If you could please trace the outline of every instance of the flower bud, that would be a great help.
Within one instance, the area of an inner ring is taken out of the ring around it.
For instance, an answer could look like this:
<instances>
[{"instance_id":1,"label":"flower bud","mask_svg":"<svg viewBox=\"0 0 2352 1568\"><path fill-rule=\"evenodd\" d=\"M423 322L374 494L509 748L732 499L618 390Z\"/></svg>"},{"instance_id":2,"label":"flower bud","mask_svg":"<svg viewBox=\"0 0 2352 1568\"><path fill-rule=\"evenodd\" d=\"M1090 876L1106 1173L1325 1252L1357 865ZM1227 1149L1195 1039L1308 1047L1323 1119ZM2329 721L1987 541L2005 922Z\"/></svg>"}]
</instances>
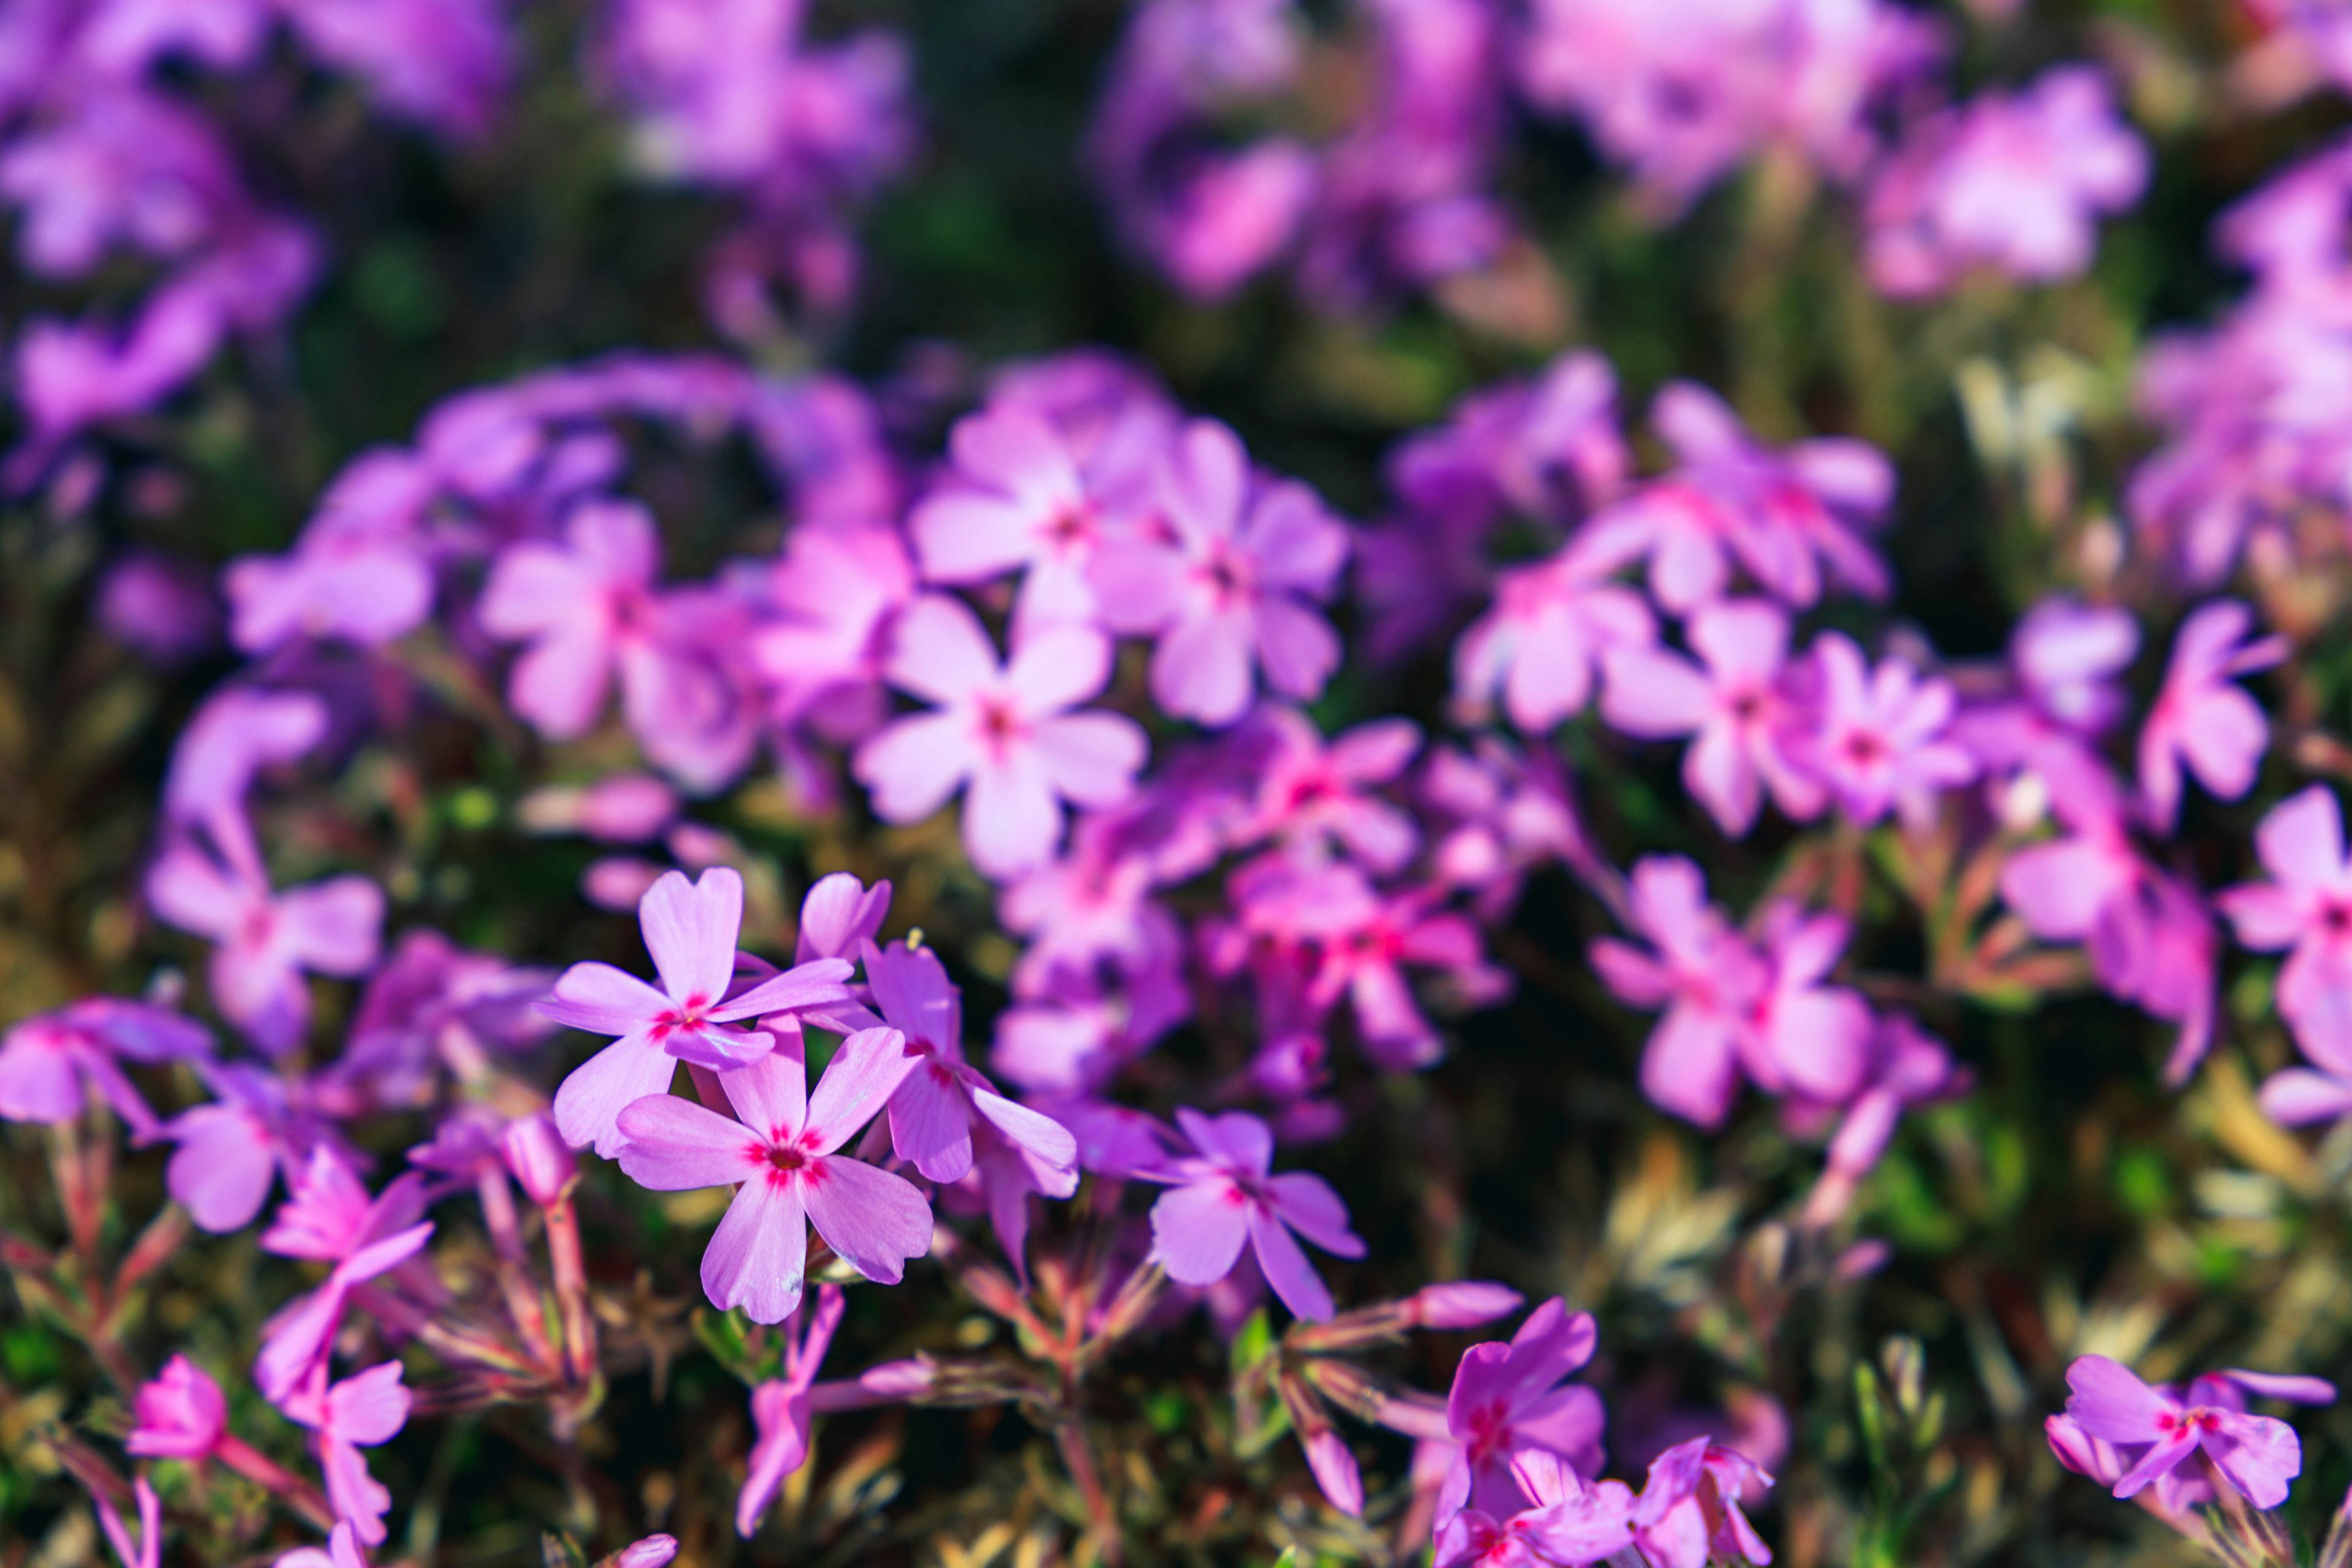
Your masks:
<instances>
[{"instance_id":1,"label":"flower bud","mask_svg":"<svg viewBox=\"0 0 2352 1568\"><path fill-rule=\"evenodd\" d=\"M600 1563L598 1568L664 1568L677 1555L679 1544L675 1537L666 1534L655 1534L642 1539L623 1549Z\"/></svg>"},{"instance_id":2,"label":"flower bud","mask_svg":"<svg viewBox=\"0 0 2352 1568\"><path fill-rule=\"evenodd\" d=\"M536 1112L509 1123L500 1135L500 1147L507 1167L535 1203L545 1208L561 1201L577 1174L574 1156L545 1112Z\"/></svg>"},{"instance_id":3,"label":"flower bud","mask_svg":"<svg viewBox=\"0 0 2352 1568\"><path fill-rule=\"evenodd\" d=\"M1518 1309L1524 1300L1518 1292L1500 1284L1483 1281L1459 1281L1430 1285L1409 1299L1416 1325L1436 1331L1475 1328L1506 1316Z\"/></svg>"},{"instance_id":4,"label":"flower bud","mask_svg":"<svg viewBox=\"0 0 2352 1568\"><path fill-rule=\"evenodd\" d=\"M1360 1517L1365 1498L1359 1465L1341 1435L1334 1428L1327 1426L1318 1431L1302 1435L1302 1447L1318 1484L1333 1507L1352 1517Z\"/></svg>"},{"instance_id":5,"label":"flower bud","mask_svg":"<svg viewBox=\"0 0 2352 1568\"><path fill-rule=\"evenodd\" d=\"M193 1459L208 1456L218 1445L226 1426L223 1393L208 1375L182 1355L174 1354L157 1377L139 1389L134 1401L135 1424L124 1445L130 1453L140 1458Z\"/></svg>"}]
</instances>

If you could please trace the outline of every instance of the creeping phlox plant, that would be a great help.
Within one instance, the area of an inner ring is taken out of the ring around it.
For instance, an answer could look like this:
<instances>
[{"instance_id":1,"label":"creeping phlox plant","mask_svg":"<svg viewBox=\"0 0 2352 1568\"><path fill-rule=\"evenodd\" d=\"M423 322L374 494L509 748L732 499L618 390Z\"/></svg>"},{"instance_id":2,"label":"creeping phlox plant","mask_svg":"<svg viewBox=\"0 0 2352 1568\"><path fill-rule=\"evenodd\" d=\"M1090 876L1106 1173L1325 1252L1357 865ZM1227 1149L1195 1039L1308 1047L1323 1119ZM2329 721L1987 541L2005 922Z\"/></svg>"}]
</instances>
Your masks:
<instances>
[{"instance_id":1,"label":"creeping phlox plant","mask_svg":"<svg viewBox=\"0 0 2352 1568\"><path fill-rule=\"evenodd\" d=\"M794 0L0 0L0 209L7 212L0 568L0 1568L174 1564L1333 1563L1643 1568L2080 1563L2352 1568L2340 1380L2352 1329L2352 12L2286 0L2053 8L2029 0L1189 0L859 8Z\"/></svg>"}]
</instances>

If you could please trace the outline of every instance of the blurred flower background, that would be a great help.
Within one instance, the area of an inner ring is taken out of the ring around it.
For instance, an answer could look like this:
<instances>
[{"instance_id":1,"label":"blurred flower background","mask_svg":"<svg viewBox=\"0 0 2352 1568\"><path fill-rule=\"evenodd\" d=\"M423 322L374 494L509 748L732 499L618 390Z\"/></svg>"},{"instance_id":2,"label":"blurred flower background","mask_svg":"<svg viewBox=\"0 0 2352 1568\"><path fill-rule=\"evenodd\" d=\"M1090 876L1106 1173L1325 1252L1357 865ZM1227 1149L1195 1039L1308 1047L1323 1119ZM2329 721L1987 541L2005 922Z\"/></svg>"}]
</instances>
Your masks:
<instances>
[{"instance_id":1,"label":"blurred flower background","mask_svg":"<svg viewBox=\"0 0 2352 1568\"><path fill-rule=\"evenodd\" d=\"M0 0L0 1564L987 1563L2003 1564L2351 1563L2352 1415L2334 1395L2352 1366L2352 874L2339 801L2352 773L2352 10L2308 0Z\"/></svg>"}]
</instances>

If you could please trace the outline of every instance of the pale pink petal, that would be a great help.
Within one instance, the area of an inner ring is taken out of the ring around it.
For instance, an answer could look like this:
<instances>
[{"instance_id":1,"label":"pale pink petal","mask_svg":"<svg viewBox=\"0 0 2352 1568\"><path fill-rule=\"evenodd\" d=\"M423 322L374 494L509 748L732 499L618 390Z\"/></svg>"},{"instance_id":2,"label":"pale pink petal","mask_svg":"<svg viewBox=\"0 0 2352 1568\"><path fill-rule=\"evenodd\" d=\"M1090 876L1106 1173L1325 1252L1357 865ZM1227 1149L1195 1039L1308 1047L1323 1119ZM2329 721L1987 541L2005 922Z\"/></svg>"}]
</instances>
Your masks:
<instances>
[{"instance_id":1,"label":"pale pink petal","mask_svg":"<svg viewBox=\"0 0 2352 1568\"><path fill-rule=\"evenodd\" d=\"M1160 479L1160 498L1167 520L1181 537L1197 543L1231 537L1240 519L1249 478L1247 456L1239 439L1229 428L1213 420L1197 419L1187 424L1167 450Z\"/></svg>"},{"instance_id":2,"label":"pale pink petal","mask_svg":"<svg viewBox=\"0 0 2352 1568\"><path fill-rule=\"evenodd\" d=\"M1056 1171L1075 1171L1077 1155L1076 1138L1058 1121L988 1090L974 1089L971 1097L971 1108L1031 1158L1033 1164L1041 1163Z\"/></svg>"},{"instance_id":3,"label":"pale pink petal","mask_svg":"<svg viewBox=\"0 0 2352 1568\"><path fill-rule=\"evenodd\" d=\"M2295 1068L2274 1074L2263 1083L2258 1100L2264 1113L2282 1125L2294 1126L2336 1120L2352 1114L2352 1084L2304 1068Z\"/></svg>"},{"instance_id":4,"label":"pale pink petal","mask_svg":"<svg viewBox=\"0 0 2352 1568\"><path fill-rule=\"evenodd\" d=\"M1174 1118L1187 1139L1202 1154L1248 1174L1262 1175L1269 1169L1273 1152L1273 1136L1265 1122L1244 1111L1234 1111L1210 1116L1187 1108L1178 1108Z\"/></svg>"},{"instance_id":5,"label":"pale pink petal","mask_svg":"<svg viewBox=\"0 0 2352 1568\"><path fill-rule=\"evenodd\" d=\"M2074 1360L2066 1373L2070 1393L2066 1412L2092 1436L2116 1443L2153 1442L2160 1433L2159 1418L2176 1412L2177 1407L2117 1362L2103 1355L2086 1355Z\"/></svg>"},{"instance_id":6,"label":"pale pink petal","mask_svg":"<svg viewBox=\"0 0 2352 1568\"><path fill-rule=\"evenodd\" d=\"M1339 636L1327 618L1301 602L1284 595L1272 595L1260 600L1254 620L1255 647L1267 687L1278 694L1305 701L1318 697L1342 660L1343 651Z\"/></svg>"},{"instance_id":7,"label":"pale pink petal","mask_svg":"<svg viewBox=\"0 0 2352 1568\"><path fill-rule=\"evenodd\" d=\"M1204 1287L1217 1283L1230 1274L1249 1237L1250 1200L1230 1181L1217 1179L1170 1189L1156 1201L1150 1214L1154 1240L1152 1254L1178 1283Z\"/></svg>"},{"instance_id":8,"label":"pale pink petal","mask_svg":"<svg viewBox=\"0 0 2352 1568\"><path fill-rule=\"evenodd\" d=\"M800 1304L806 1260L806 1223L800 1182L775 1173L743 1184L711 1237L701 1264L700 1276L709 1300L722 1310L741 1307L752 1322L782 1322Z\"/></svg>"},{"instance_id":9,"label":"pale pink petal","mask_svg":"<svg viewBox=\"0 0 2352 1568\"><path fill-rule=\"evenodd\" d=\"M718 1083L745 1128L772 1143L788 1142L803 1131L807 1120L804 1060L793 1052L779 1050L748 1066L720 1073Z\"/></svg>"},{"instance_id":10,"label":"pale pink petal","mask_svg":"<svg viewBox=\"0 0 2352 1568\"><path fill-rule=\"evenodd\" d=\"M969 1100L950 1069L935 1062L924 1062L903 1079L889 1100L889 1120L893 1146L898 1157L915 1165L927 1178L942 1184L959 1181L971 1171L973 1156Z\"/></svg>"},{"instance_id":11,"label":"pale pink petal","mask_svg":"<svg viewBox=\"0 0 2352 1568\"><path fill-rule=\"evenodd\" d=\"M352 976L365 973L376 963L385 903L382 889L363 877L346 876L286 892L277 901L280 929L290 951L304 968L321 974Z\"/></svg>"},{"instance_id":12,"label":"pale pink petal","mask_svg":"<svg viewBox=\"0 0 2352 1568\"><path fill-rule=\"evenodd\" d=\"M932 713L900 718L862 743L855 753L851 771L871 792L873 809L883 820L898 824L912 823L932 815L954 795L976 760L971 738L971 721L955 713Z\"/></svg>"},{"instance_id":13,"label":"pale pink petal","mask_svg":"<svg viewBox=\"0 0 2352 1568\"><path fill-rule=\"evenodd\" d=\"M874 1027L853 1033L843 1041L825 1068L809 1105L805 1130L815 1152L828 1154L846 1144L894 1097L919 1059L908 1051L906 1035L895 1027Z\"/></svg>"},{"instance_id":14,"label":"pale pink petal","mask_svg":"<svg viewBox=\"0 0 2352 1568\"><path fill-rule=\"evenodd\" d=\"M1119 804L1132 793L1134 777L1147 760L1149 743L1141 728L1125 716L1108 712L1087 712L1046 721L1035 727L1031 745L1057 795L1081 805L1098 807Z\"/></svg>"},{"instance_id":15,"label":"pale pink petal","mask_svg":"<svg viewBox=\"0 0 2352 1568\"><path fill-rule=\"evenodd\" d=\"M2258 1509L2273 1509L2286 1500L2292 1481L2301 1471L2300 1444L2293 1428L2278 1419L2234 1412L2217 1412L2214 1429L2204 1435L2201 1446L2225 1478Z\"/></svg>"},{"instance_id":16,"label":"pale pink petal","mask_svg":"<svg viewBox=\"0 0 2352 1568\"><path fill-rule=\"evenodd\" d=\"M903 610L894 627L885 673L890 683L932 702L950 703L967 698L998 677L998 651L974 613L960 600L944 595L925 595Z\"/></svg>"},{"instance_id":17,"label":"pale pink petal","mask_svg":"<svg viewBox=\"0 0 2352 1568\"><path fill-rule=\"evenodd\" d=\"M399 1362L388 1362L361 1372L330 1388L326 1395L324 1429L347 1443L371 1447L386 1442L404 1426L413 1405L413 1394L401 1382L403 1368Z\"/></svg>"},{"instance_id":18,"label":"pale pink petal","mask_svg":"<svg viewBox=\"0 0 2352 1568\"><path fill-rule=\"evenodd\" d=\"M754 1131L688 1099L664 1093L648 1096L630 1103L618 1113L617 1127L624 1141L616 1156L623 1172L641 1185L657 1191L677 1191L738 1184L762 1173L767 1165L768 1145Z\"/></svg>"},{"instance_id":19,"label":"pale pink petal","mask_svg":"<svg viewBox=\"0 0 2352 1568\"><path fill-rule=\"evenodd\" d=\"M1003 880L1036 868L1049 858L1061 838L1064 819L1043 761L1032 749L1016 751L1001 763L982 763L972 773L962 813L963 838L975 868L992 880Z\"/></svg>"},{"instance_id":20,"label":"pale pink petal","mask_svg":"<svg viewBox=\"0 0 2352 1568\"><path fill-rule=\"evenodd\" d=\"M1155 701L1168 713L1213 725L1227 724L1242 717L1252 696L1252 621L1245 609L1236 608L1180 621L1162 637L1150 663L1150 686Z\"/></svg>"},{"instance_id":21,"label":"pale pink petal","mask_svg":"<svg viewBox=\"0 0 2352 1568\"><path fill-rule=\"evenodd\" d=\"M1602 720L1619 731L1646 738L1666 738L1694 733L1705 723L1712 706L1713 686L1706 675L1683 657L1663 647L1610 649L1603 657L1604 685L1600 708Z\"/></svg>"},{"instance_id":22,"label":"pale pink petal","mask_svg":"<svg viewBox=\"0 0 2352 1568\"><path fill-rule=\"evenodd\" d=\"M1005 689L1020 701L1022 711L1034 720L1065 711L1102 691L1111 672L1111 648L1108 638L1087 627L1063 625L1039 632L1016 650L1005 674Z\"/></svg>"},{"instance_id":23,"label":"pale pink petal","mask_svg":"<svg viewBox=\"0 0 2352 1568\"><path fill-rule=\"evenodd\" d=\"M593 1144L600 1157L614 1159L625 1141L616 1121L625 1107L646 1097L667 1093L678 1062L652 1045L646 1037L634 1035L616 1041L572 1071L556 1091L552 1108L557 1127L566 1142L575 1149Z\"/></svg>"},{"instance_id":24,"label":"pale pink petal","mask_svg":"<svg viewBox=\"0 0 2352 1568\"><path fill-rule=\"evenodd\" d=\"M681 1005L708 1007L723 998L732 979L742 911L743 888L740 875L730 867L711 867L691 884L680 871L665 872L645 894L638 909L644 938L669 998Z\"/></svg>"},{"instance_id":25,"label":"pale pink petal","mask_svg":"<svg viewBox=\"0 0 2352 1568\"><path fill-rule=\"evenodd\" d=\"M2334 793L2325 784L2314 784L2288 798L2265 815L2254 832L2255 845L2260 862L2282 887L2295 889L2323 886L2340 878L2345 861L2341 814Z\"/></svg>"},{"instance_id":26,"label":"pale pink petal","mask_svg":"<svg viewBox=\"0 0 2352 1568\"><path fill-rule=\"evenodd\" d=\"M642 980L610 964L592 962L572 964L558 980L551 995L535 1004L536 1012L560 1024L594 1033L619 1036L635 1032L669 1007L668 998Z\"/></svg>"},{"instance_id":27,"label":"pale pink petal","mask_svg":"<svg viewBox=\"0 0 2352 1568\"><path fill-rule=\"evenodd\" d=\"M604 710L612 679L611 642L601 626L564 627L529 647L516 660L509 677L509 700L517 713L550 740L571 740L588 732Z\"/></svg>"},{"instance_id":28,"label":"pale pink petal","mask_svg":"<svg viewBox=\"0 0 2352 1568\"><path fill-rule=\"evenodd\" d=\"M951 488L926 498L909 515L908 524L926 581L962 584L982 582L1016 569L1037 551L1036 520L1027 501L963 488Z\"/></svg>"},{"instance_id":29,"label":"pale pink petal","mask_svg":"<svg viewBox=\"0 0 2352 1568\"><path fill-rule=\"evenodd\" d=\"M848 1158L835 1156L811 1162L801 1176L809 1219L837 1254L869 1279L895 1285L902 1279L904 1261L929 1254L933 1228L932 1212L919 1192L904 1178Z\"/></svg>"}]
</instances>

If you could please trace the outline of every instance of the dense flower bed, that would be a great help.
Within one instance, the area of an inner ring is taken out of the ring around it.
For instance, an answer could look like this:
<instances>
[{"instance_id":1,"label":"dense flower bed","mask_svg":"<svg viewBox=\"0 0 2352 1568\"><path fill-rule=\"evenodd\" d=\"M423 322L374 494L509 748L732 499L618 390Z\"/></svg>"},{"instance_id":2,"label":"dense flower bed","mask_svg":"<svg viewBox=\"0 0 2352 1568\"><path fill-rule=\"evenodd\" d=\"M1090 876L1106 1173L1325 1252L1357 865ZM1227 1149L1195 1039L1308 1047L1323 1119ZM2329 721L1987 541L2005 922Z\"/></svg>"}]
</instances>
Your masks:
<instances>
[{"instance_id":1,"label":"dense flower bed","mask_svg":"<svg viewBox=\"0 0 2352 1568\"><path fill-rule=\"evenodd\" d=\"M2061 8L2029 0L1160 0L819 6L797 0L0 0L0 205L7 212L0 625L0 1564L872 1563L2000 1564L2352 1564L2345 1185L2352 1169L2352 682L2343 615L2352 584L2352 37L2334 6L2235 0Z\"/></svg>"}]
</instances>

